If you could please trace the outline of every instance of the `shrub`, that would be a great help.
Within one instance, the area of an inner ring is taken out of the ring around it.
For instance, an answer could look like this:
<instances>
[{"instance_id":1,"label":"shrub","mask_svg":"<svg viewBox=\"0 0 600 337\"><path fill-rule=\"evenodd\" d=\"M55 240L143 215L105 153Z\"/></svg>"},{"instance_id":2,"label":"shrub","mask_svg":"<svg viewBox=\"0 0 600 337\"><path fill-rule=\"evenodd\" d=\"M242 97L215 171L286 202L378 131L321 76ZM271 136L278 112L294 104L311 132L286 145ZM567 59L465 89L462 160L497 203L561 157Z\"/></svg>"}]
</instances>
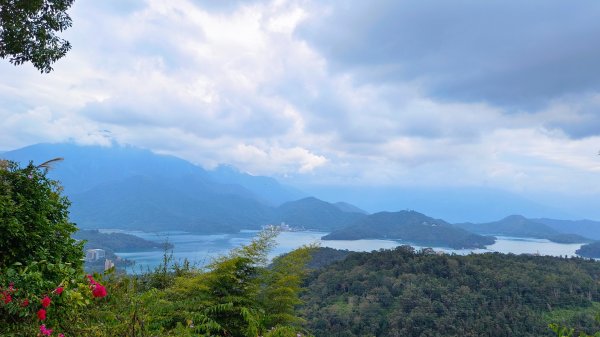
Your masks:
<instances>
[{"instance_id":1,"label":"shrub","mask_svg":"<svg viewBox=\"0 0 600 337\"><path fill-rule=\"evenodd\" d=\"M26 266L34 262L44 262L55 266L64 265L78 271L82 271L83 244L71 238L71 234L76 231L76 226L68 221L68 208L70 204L66 197L61 195L61 188L58 182L47 178L45 170L30 164L24 168L20 168L16 163L4 161L0 168L0 229L2 233L0 237L0 271L7 268L21 265ZM61 272L54 268L43 269L44 279L57 283L61 282Z\"/></svg>"}]
</instances>

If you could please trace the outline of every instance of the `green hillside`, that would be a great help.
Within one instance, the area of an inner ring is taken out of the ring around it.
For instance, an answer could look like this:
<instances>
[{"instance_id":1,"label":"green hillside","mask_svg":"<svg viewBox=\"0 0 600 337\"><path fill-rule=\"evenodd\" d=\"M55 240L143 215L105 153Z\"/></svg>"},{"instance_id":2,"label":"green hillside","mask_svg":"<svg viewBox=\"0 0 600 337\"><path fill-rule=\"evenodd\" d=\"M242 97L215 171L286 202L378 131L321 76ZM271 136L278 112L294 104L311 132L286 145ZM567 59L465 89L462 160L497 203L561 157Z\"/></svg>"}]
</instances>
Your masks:
<instances>
[{"instance_id":1,"label":"green hillside","mask_svg":"<svg viewBox=\"0 0 600 337\"><path fill-rule=\"evenodd\" d=\"M548 323L566 324L590 332L598 330L598 324L594 319L600 295L600 263L579 258L565 259L560 258L505 254L437 255L428 250L416 251L406 245L395 249L368 253L353 253L344 260L330 264L314 272L306 284L307 290L303 297L305 303L302 308L307 328L318 337L341 336L349 337L368 336L515 336L524 337L557 336L548 329Z\"/></svg>"},{"instance_id":2,"label":"green hillside","mask_svg":"<svg viewBox=\"0 0 600 337\"><path fill-rule=\"evenodd\" d=\"M284 222L291 226L302 227L309 229L325 230L329 230L341 228L365 217L365 215L361 213L341 211L336 205L318 199L313 197L310 197L295 201L284 203L275 210L275 216L276 222Z\"/></svg>"},{"instance_id":3,"label":"green hillside","mask_svg":"<svg viewBox=\"0 0 600 337\"><path fill-rule=\"evenodd\" d=\"M366 216L358 220L351 225L335 231L323 237L324 240L346 240L369 239L385 239L400 240L421 245L443 246L457 249L464 248L480 248L494 243L494 238L474 234L439 219L435 219L414 211L402 211L400 212L381 212Z\"/></svg>"}]
</instances>

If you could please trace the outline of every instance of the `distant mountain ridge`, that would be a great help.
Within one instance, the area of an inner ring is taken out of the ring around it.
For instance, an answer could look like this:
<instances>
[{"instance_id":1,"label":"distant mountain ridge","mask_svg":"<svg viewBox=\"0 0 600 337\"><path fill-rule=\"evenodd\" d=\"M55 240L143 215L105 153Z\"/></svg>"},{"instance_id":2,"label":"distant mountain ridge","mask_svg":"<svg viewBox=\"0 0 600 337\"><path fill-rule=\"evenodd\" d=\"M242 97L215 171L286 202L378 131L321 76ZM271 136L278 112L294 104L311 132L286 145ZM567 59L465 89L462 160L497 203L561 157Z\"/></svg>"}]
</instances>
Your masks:
<instances>
[{"instance_id":1,"label":"distant mountain ridge","mask_svg":"<svg viewBox=\"0 0 600 337\"><path fill-rule=\"evenodd\" d=\"M441 186L423 187L395 186L318 186L307 185L298 187L314 196L324 200L341 200L357 205L371 213L384 210L393 211L404 209L413 209L435 217L442 218L451 223L466 222L475 222L480 223L493 221L509 214L524 214L529 217L572 218L577 215L529 199L518 194L498 189L482 187L461 187L457 188Z\"/></svg>"},{"instance_id":2,"label":"distant mountain ridge","mask_svg":"<svg viewBox=\"0 0 600 337\"><path fill-rule=\"evenodd\" d=\"M220 165L213 170L207 171L210 177L215 181L224 184L232 184L242 186L256 195L262 201L273 206L278 206L285 202L293 200L297 200L308 196L307 194L290 186L283 185L273 178L262 176L256 176L240 172L238 169L230 165Z\"/></svg>"},{"instance_id":3,"label":"distant mountain ridge","mask_svg":"<svg viewBox=\"0 0 600 337\"><path fill-rule=\"evenodd\" d=\"M55 169L49 172L49 177L62 181L66 194L72 200L71 219L82 228L108 228L133 229L149 231L180 230L203 233L215 233L236 232L242 229L259 229L262 225L286 223L290 226L332 232L330 237L359 238L393 238L427 244L433 243L455 247L479 247L490 240L477 234L489 234L542 237L559 242L582 242L581 233L594 227L594 238L600 237L600 223L586 220L572 221L545 219L531 219L515 216L491 223L450 225L447 221L431 218L416 212L384 212L369 214L364 210L346 202L331 203L318 199L269 177L252 176L227 165L220 166L213 170L207 170L182 159L129 146L81 146L70 143L57 144L38 144L3 153L2 157L25 165L31 160L37 164L56 157L65 157L64 161L57 164ZM426 230L423 222L437 225Z\"/></svg>"},{"instance_id":4,"label":"distant mountain ridge","mask_svg":"<svg viewBox=\"0 0 600 337\"><path fill-rule=\"evenodd\" d=\"M562 220L543 218L532 219L532 220L546 225L560 232L566 232L580 235L591 238L596 240L600 240L600 221L586 220Z\"/></svg>"},{"instance_id":5,"label":"distant mountain ridge","mask_svg":"<svg viewBox=\"0 0 600 337\"><path fill-rule=\"evenodd\" d=\"M456 225L473 232L489 234L512 236L537 237L558 234L559 232L544 224L536 222L519 215L510 215L500 220L487 223L480 223L476 224L472 223L467 223L458 224Z\"/></svg>"},{"instance_id":6,"label":"distant mountain ridge","mask_svg":"<svg viewBox=\"0 0 600 337\"><path fill-rule=\"evenodd\" d=\"M344 212L356 213L365 214L369 214L368 212L349 203L345 202L337 202L333 204L340 210Z\"/></svg>"},{"instance_id":7,"label":"distant mountain ridge","mask_svg":"<svg viewBox=\"0 0 600 337\"><path fill-rule=\"evenodd\" d=\"M66 194L72 200L71 219L82 228L112 228L154 230L184 230L200 232L231 232L246 228L258 228L273 221L280 221L274 215L274 210L270 203L295 200L302 192L280 184L272 178L251 176L232 169L209 171L177 157L156 154L150 151L129 146L81 146L70 143L57 144L39 144L4 153L3 157L25 165L30 161L40 163L50 158L63 157L64 161L57 164L55 169L49 172L49 176L62 182ZM223 179L224 174L228 176L229 180Z\"/></svg>"},{"instance_id":8,"label":"distant mountain ridge","mask_svg":"<svg viewBox=\"0 0 600 337\"><path fill-rule=\"evenodd\" d=\"M541 238L560 243L576 243L589 242L589 239L575 233L564 230L558 230L536 219L529 219L521 215L511 215L497 221L486 223L481 223L477 224L471 223L461 223L455 225L472 232L484 235L496 235L520 237Z\"/></svg>"}]
</instances>

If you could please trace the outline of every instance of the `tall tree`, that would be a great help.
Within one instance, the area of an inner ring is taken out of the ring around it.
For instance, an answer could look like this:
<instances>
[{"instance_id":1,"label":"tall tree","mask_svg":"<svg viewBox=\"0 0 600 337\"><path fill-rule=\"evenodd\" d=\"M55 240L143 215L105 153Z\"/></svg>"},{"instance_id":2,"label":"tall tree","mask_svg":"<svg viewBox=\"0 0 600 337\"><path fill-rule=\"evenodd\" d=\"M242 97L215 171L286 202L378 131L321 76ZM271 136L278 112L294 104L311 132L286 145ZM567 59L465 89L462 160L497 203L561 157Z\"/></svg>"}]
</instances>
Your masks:
<instances>
[{"instance_id":1,"label":"tall tree","mask_svg":"<svg viewBox=\"0 0 600 337\"><path fill-rule=\"evenodd\" d=\"M72 25L72 21L67 12L74 0L0 0L0 58L8 58L11 63L19 65L29 61L44 74L52 71L52 64L59 59L66 55L71 46L69 42L58 37L57 33L66 29Z\"/></svg>"}]
</instances>

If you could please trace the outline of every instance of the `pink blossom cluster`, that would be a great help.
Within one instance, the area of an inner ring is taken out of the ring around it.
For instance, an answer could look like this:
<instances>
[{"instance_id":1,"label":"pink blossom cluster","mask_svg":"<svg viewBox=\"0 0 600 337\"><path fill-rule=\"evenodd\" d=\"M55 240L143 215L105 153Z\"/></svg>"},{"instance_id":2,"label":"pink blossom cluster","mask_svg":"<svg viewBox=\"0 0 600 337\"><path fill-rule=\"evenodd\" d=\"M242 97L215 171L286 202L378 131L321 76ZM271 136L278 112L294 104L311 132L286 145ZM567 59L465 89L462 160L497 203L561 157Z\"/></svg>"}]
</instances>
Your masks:
<instances>
[{"instance_id":1,"label":"pink blossom cluster","mask_svg":"<svg viewBox=\"0 0 600 337\"><path fill-rule=\"evenodd\" d=\"M90 288L92 291L92 295L97 298L101 298L106 296L107 294L105 287L96 281L94 279L91 275L87 275L87 277L90 283Z\"/></svg>"},{"instance_id":2,"label":"pink blossom cluster","mask_svg":"<svg viewBox=\"0 0 600 337\"><path fill-rule=\"evenodd\" d=\"M8 303L12 302L12 295L16 290L13 283L10 283L9 288L0 292L0 301L4 302L4 304L8 304Z\"/></svg>"},{"instance_id":3,"label":"pink blossom cluster","mask_svg":"<svg viewBox=\"0 0 600 337\"><path fill-rule=\"evenodd\" d=\"M42 335L43 336L51 336L53 331L51 330L53 329L48 329L43 323L40 327L40 332ZM64 337L66 336L62 333L60 333L59 332L58 337Z\"/></svg>"},{"instance_id":4,"label":"pink blossom cluster","mask_svg":"<svg viewBox=\"0 0 600 337\"><path fill-rule=\"evenodd\" d=\"M51 296L59 296L63 293L64 289L62 286L58 286L48 295L44 295L40 302L41 308L36 312L37 318L41 321L45 321L47 318L47 309L52 304L52 300ZM107 291L105 287L94 279L91 275L86 275L87 278L90 283L90 287L93 297L100 298L107 296ZM12 282L6 290L0 289L0 305L2 304L7 305L12 302L15 303L14 294L17 290ZM52 336L53 330L49 328L44 324L41 324L39 328L41 336ZM29 299L25 298L20 302L19 306L24 308L30 305ZM65 337L63 333L59 333L57 337Z\"/></svg>"},{"instance_id":5,"label":"pink blossom cluster","mask_svg":"<svg viewBox=\"0 0 600 337\"><path fill-rule=\"evenodd\" d=\"M42 307L42 308L37 311L37 316L40 321L44 321L47 317L47 313L46 309L51 305L52 299L47 295L45 295L40 302ZM40 324L40 332L42 336L52 336L52 329L47 328L45 324ZM63 286L59 286L51 293L60 296L64 290ZM59 332L58 337L64 337L64 334L60 333Z\"/></svg>"}]
</instances>

